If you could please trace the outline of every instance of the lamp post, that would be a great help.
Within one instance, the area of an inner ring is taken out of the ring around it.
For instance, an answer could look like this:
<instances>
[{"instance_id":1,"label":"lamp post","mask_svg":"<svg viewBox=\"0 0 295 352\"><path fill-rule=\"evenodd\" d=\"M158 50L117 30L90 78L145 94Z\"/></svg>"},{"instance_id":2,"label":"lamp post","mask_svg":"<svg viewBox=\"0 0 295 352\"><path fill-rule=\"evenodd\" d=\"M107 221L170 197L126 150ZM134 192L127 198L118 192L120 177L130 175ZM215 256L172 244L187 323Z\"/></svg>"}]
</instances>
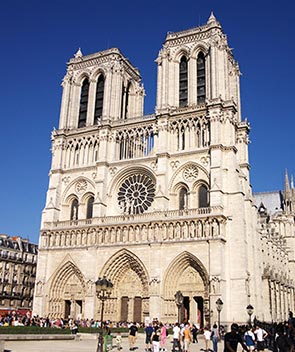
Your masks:
<instances>
[{"instance_id":1,"label":"lamp post","mask_svg":"<svg viewBox=\"0 0 295 352\"><path fill-rule=\"evenodd\" d=\"M104 343L103 336L103 322L104 304L106 300L110 298L111 293L113 286L112 282L109 280L104 276L102 279L100 278L95 282L96 290L96 294L97 298L101 301L101 330L99 334L98 341L97 352L103 352L103 341Z\"/></svg>"},{"instance_id":2,"label":"lamp post","mask_svg":"<svg viewBox=\"0 0 295 352\"><path fill-rule=\"evenodd\" d=\"M253 313L254 309L254 308L250 303L246 308L247 312L249 316L249 325L251 325L251 317Z\"/></svg>"},{"instance_id":3,"label":"lamp post","mask_svg":"<svg viewBox=\"0 0 295 352\"><path fill-rule=\"evenodd\" d=\"M178 310L178 321L180 324L181 312L181 308L183 304L184 298L182 293L180 292L182 291L177 291L175 295L174 294L175 300L175 302L177 306Z\"/></svg>"},{"instance_id":4,"label":"lamp post","mask_svg":"<svg viewBox=\"0 0 295 352\"><path fill-rule=\"evenodd\" d=\"M222 302L221 298L218 298L216 302L216 307L218 314L218 329L220 335L220 314L222 310L223 306L223 300Z\"/></svg>"}]
</instances>

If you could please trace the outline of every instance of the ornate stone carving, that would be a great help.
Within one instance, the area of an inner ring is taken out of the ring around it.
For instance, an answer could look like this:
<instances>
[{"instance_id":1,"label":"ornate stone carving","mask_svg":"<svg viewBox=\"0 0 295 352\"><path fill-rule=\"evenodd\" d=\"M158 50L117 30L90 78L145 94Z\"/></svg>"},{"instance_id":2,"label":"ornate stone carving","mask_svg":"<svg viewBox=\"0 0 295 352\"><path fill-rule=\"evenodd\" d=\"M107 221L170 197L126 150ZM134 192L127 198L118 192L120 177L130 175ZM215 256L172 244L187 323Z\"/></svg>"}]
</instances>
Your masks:
<instances>
[{"instance_id":1,"label":"ornate stone carving","mask_svg":"<svg viewBox=\"0 0 295 352\"><path fill-rule=\"evenodd\" d=\"M192 182L196 180L198 176L198 169L196 165L191 164L185 168L183 172L183 176L184 180L189 181L187 182Z\"/></svg>"},{"instance_id":2,"label":"ornate stone carving","mask_svg":"<svg viewBox=\"0 0 295 352\"><path fill-rule=\"evenodd\" d=\"M84 180L80 180L76 182L75 188L78 193L80 193L86 190L87 188L87 181L83 179Z\"/></svg>"},{"instance_id":3,"label":"ornate stone carving","mask_svg":"<svg viewBox=\"0 0 295 352\"><path fill-rule=\"evenodd\" d=\"M171 164L172 169L175 170L177 169L180 163L179 161L171 161L170 166Z\"/></svg>"}]
</instances>

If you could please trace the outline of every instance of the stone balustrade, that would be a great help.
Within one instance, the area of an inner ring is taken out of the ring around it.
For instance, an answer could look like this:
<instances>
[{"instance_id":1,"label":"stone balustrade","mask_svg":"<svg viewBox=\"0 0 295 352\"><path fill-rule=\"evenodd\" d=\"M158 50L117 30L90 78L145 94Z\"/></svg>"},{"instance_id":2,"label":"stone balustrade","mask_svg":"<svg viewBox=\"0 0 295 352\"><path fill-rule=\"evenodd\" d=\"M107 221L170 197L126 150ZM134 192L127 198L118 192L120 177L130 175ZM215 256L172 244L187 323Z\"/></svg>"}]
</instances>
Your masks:
<instances>
[{"instance_id":1,"label":"stone balustrade","mask_svg":"<svg viewBox=\"0 0 295 352\"><path fill-rule=\"evenodd\" d=\"M40 248L59 247L74 247L104 245L114 245L130 243L146 243L166 241L178 241L205 240L217 238L224 238L225 231L224 230L226 219L221 213L222 207L211 207L209 208L203 208L178 211L180 210L148 213L137 215L126 215L67 221L51 223L45 223L41 233Z\"/></svg>"}]
</instances>

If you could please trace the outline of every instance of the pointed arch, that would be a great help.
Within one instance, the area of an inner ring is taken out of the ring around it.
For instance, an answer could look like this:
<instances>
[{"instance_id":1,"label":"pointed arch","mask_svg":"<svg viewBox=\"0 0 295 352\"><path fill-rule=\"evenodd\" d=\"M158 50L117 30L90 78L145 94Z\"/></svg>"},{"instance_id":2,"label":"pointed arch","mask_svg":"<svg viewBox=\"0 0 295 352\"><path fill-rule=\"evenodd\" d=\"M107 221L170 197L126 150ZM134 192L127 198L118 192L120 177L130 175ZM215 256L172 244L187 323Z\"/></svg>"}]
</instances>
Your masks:
<instances>
[{"instance_id":1,"label":"pointed arch","mask_svg":"<svg viewBox=\"0 0 295 352\"><path fill-rule=\"evenodd\" d=\"M101 272L100 277L104 276L104 275L110 279L114 285L115 289L118 284L123 277L130 269L136 273L142 285L142 294L148 295L149 289L149 276L144 264L135 254L126 249L122 249L113 255L105 264Z\"/></svg>"},{"instance_id":2,"label":"pointed arch","mask_svg":"<svg viewBox=\"0 0 295 352\"><path fill-rule=\"evenodd\" d=\"M97 123L101 120L103 111L104 91L105 83L105 79L103 74L100 74L97 80L96 87L95 103L94 120L94 124L99 124Z\"/></svg>"},{"instance_id":3,"label":"pointed arch","mask_svg":"<svg viewBox=\"0 0 295 352\"><path fill-rule=\"evenodd\" d=\"M51 297L61 298L64 294L64 288L71 276L75 275L78 279L80 284L83 288L85 291L86 289L85 278L80 270L72 261L68 260L59 268L52 279L52 281L49 292L50 292Z\"/></svg>"},{"instance_id":4,"label":"pointed arch","mask_svg":"<svg viewBox=\"0 0 295 352\"><path fill-rule=\"evenodd\" d=\"M179 283L181 278L186 270L190 268L195 272L196 278L196 282L199 276L200 280L201 278L200 285L203 291L204 297L207 297L209 293L209 275L205 267L201 261L194 255L190 252L184 251L177 256L168 267L164 276L164 298L173 298L175 293L179 290ZM190 289L194 289L193 287ZM191 285L193 286L192 282Z\"/></svg>"},{"instance_id":5,"label":"pointed arch","mask_svg":"<svg viewBox=\"0 0 295 352\"><path fill-rule=\"evenodd\" d=\"M188 61L187 56L183 55L180 60L179 67L179 106L182 107L187 106L188 102Z\"/></svg>"},{"instance_id":6,"label":"pointed arch","mask_svg":"<svg viewBox=\"0 0 295 352\"><path fill-rule=\"evenodd\" d=\"M197 59L197 104L201 104L205 103L206 93L206 73L205 56L204 54L201 50L198 54Z\"/></svg>"},{"instance_id":7,"label":"pointed arch","mask_svg":"<svg viewBox=\"0 0 295 352\"><path fill-rule=\"evenodd\" d=\"M87 112L88 108L89 88L89 82L88 78L85 78L83 81L81 89L80 100L79 116L78 121L78 128L80 128L86 126Z\"/></svg>"}]
</instances>

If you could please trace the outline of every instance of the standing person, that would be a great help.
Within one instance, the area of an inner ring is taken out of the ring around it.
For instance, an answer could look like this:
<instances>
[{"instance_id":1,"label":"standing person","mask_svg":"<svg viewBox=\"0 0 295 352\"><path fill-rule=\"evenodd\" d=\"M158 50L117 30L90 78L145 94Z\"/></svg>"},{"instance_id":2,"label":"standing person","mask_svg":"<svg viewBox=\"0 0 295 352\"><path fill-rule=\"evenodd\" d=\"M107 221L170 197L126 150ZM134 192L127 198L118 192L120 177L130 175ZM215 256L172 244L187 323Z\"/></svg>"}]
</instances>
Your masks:
<instances>
[{"instance_id":1,"label":"standing person","mask_svg":"<svg viewBox=\"0 0 295 352\"><path fill-rule=\"evenodd\" d=\"M194 343L198 343L197 335L198 333L198 329L195 324L194 324L191 331L192 332L193 340L192 342Z\"/></svg>"},{"instance_id":2,"label":"standing person","mask_svg":"<svg viewBox=\"0 0 295 352\"><path fill-rule=\"evenodd\" d=\"M247 331L245 332L244 337L245 343L248 348L250 352L254 351L255 347L255 336L252 330L252 328L251 326L247 326Z\"/></svg>"},{"instance_id":3,"label":"standing person","mask_svg":"<svg viewBox=\"0 0 295 352\"><path fill-rule=\"evenodd\" d=\"M129 328L129 337L128 335L129 341L129 348L130 350L134 350L137 333L138 329L135 322L134 323L133 322Z\"/></svg>"},{"instance_id":4,"label":"standing person","mask_svg":"<svg viewBox=\"0 0 295 352\"><path fill-rule=\"evenodd\" d=\"M204 333L205 347L205 351L209 352L207 351L209 351L209 347L211 336L211 332L209 328L208 327L204 327Z\"/></svg>"},{"instance_id":5,"label":"standing person","mask_svg":"<svg viewBox=\"0 0 295 352\"><path fill-rule=\"evenodd\" d=\"M178 321L173 328L173 346L172 350L173 352L177 351L175 350L176 346L179 352L181 351L180 336L180 329Z\"/></svg>"},{"instance_id":6,"label":"standing person","mask_svg":"<svg viewBox=\"0 0 295 352\"><path fill-rule=\"evenodd\" d=\"M231 326L231 331L225 334L224 339L224 352L236 352L237 350L238 343L240 343L243 349L247 351L248 352L250 352L248 348L244 342L238 331L239 329L238 325L235 323L234 322Z\"/></svg>"},{"instance_id":7,"label":"standing person","mask_svg":"<svg viewBox=\"0 0 295 352\"><path fill-rule=\"evenodd\" d=\"M218 348L218 341L220 341L220 336L219 331L216 324L214 324L213 327L211 334L211 337L213 345L213 351L216 352L217 352Z\"/></svg>"},{"instance_id":8,"label":"standing person","mask_svg":"<svg viewBox=\"0 0 295 352\"><path fill-rule=\"evenodd\" d=\"M122 337L120 333L121 332L118 332L116 338L116 345L117 351L120 351L122 348Z\"/></svg>"},{"instance_id":9,"label":"standing person","mask_svg":"<svg viewBox=\"0 0 295 352\"><path fill-rule=\"evenodd\" d=\"M152 350L152 343L151 338L154 331L153 326L152 328L152 323L149 323L148 327L147 325L145 329L145 331L144 329L146 335L145 340L145 344L146 346L145 351L147 352L151 352Z\"/></svg>"},{"instance_id":10,"label":"standing person","mask_svg":"<svg viewBox=\"0 0 295 352\"><path fill-rule=\"evenodd\" d=\"M162 323L160 323L160 331L161 329L160 338L160 351L163 350L164 352L165 348L167 339L167 331L166 326Z\"/></svg>"},{"instance_id":11,"label":"standing person","mask_svg":"<svg viewBox=\"0 0 295 352\"><path fill-rule=\"evenodd\" d=\"M265 346L265 339L268 335L268 333L258 325L256 325L256 329L254 333L255 333L257 341L257 351L263 351Z\"/></svg>"},{"instance_id":12,"label":"standing person","mask_svg":"<svg viewBox=\"0 0 295 352\"><path fill-rule=\"evenodd\" d=\"M153 352L159 352L160 345L160 341L161 329L156 325L155 327L154 325L154 330L151 337L153 348Z\"/></svg>"},{"instance_id":13,"label":"standing person","mask_svg":"<svg viewBox=\"0 0 295 352\"><path fill-rule=\"evenodd\" d=\"M189 324L186 324L184 329L183 332L183 343L184 349L183 347L184 352L189 352L189 347L192 340L191 335L190 327Z\"/></svg>"},{"instance_id":14,"label":"standing person","mask_svg":"<svg viewBox=\"0 0 295 352\"><path fill-rule=\"evenodd\" d=\"M278 350L278 352L292 352L294 351L294 347L292 339L285 334L284 333L284 329L282 325L279 325L276 331L278 336L276 338L275 343L276 341L276 346Z\"/></svg>"}]
</instances>

